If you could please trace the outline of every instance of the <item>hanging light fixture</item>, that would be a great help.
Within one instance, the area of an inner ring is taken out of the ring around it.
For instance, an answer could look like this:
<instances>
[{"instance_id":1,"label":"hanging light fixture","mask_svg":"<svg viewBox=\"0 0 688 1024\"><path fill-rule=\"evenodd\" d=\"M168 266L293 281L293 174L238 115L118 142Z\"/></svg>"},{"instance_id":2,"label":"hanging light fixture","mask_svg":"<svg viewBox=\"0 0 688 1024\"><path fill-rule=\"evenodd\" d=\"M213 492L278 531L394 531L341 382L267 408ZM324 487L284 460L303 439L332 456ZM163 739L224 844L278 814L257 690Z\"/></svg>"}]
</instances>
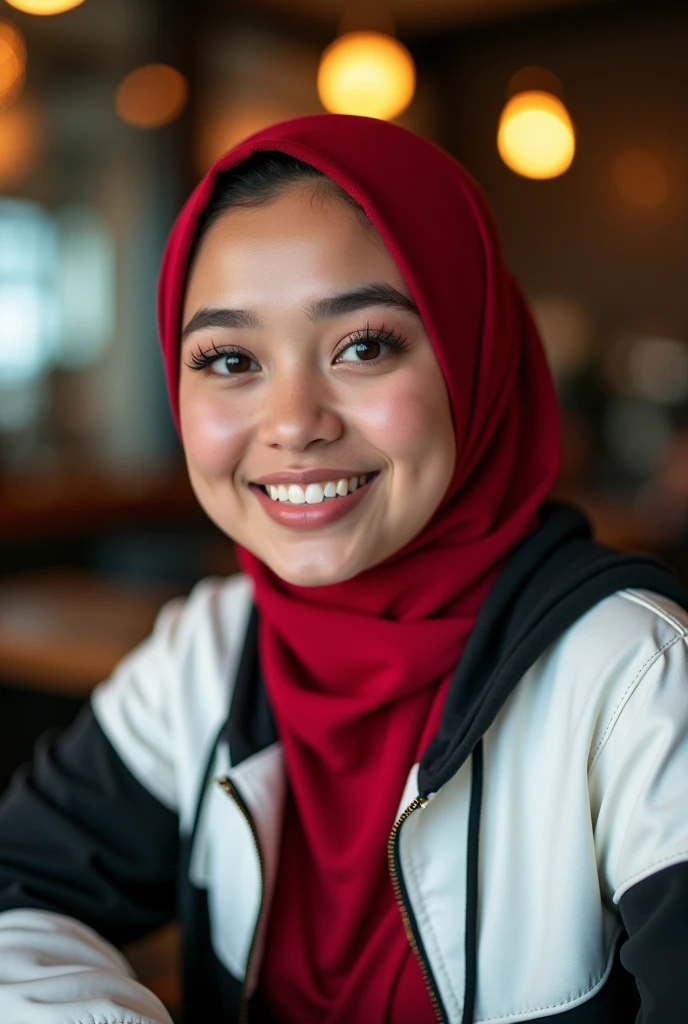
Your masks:
<instances>
[{"instance_id":1,"label":"hanging light fixture","mask_svg":"<svg viewBox=\"0 0 688 1024\"><path fill-rule=\"evenodd\" d=\"M330 112L361 115L390 120L402 113L409 105L415 93L416 75L413 59L407 48L393 36L378 31L352 31L339 36L324 52L321 58L317 79L318 92L324 107Z\"/></svg>"},{"instance_id":2,"label":"hanging light fixture","mask_svg":"<svg viewBox=\"0 0 688 1024\"><path fill-rule=\"evenodd\" d=\"M0 21L0 107L7 107L17 98L24 86L26 62L26 48L23 37L18 28L9 22Z\"/></svg>"},{"instance_id":3,"label":"hanging light fixture","mask_svg":"<svg viewBox=\"0 0 688 1024\"><path fill-rule=\"evenodd\" d=\"M84 0L6 0L10 5L23 12L35 15L53 15L62 13L78 6L84 2Z\"/></svg>"},{"instance_id":4,"label":"hanging light fixture","mask_svg":"<svg viewBox=\"0 0 688 1024\"><path fill-rule=\"evenodd\" d=\"M174 121L183 111L186 105L188 93L187 81L181 73L171 66L163 64L148 64L136 68L123 79L117 89L115 104L117 113L122 120L131 125L142 128L157 128Z\"/></svg>"},{"instance_id":5,"label":"hanging light fixture","mask_svg":"<svg viewBox=\"0 0 688 1024\"><path fill-rule=\"evenodd\" d=\"M571 166L575 152L575 133L571 119L561 98L557 95L558 85L556 77L546 69L527 67L510 80L510 95L499 120L497 144L501 158L510 169L521 176L541 180L560 176Z\"/></svg>"}]
</instances>

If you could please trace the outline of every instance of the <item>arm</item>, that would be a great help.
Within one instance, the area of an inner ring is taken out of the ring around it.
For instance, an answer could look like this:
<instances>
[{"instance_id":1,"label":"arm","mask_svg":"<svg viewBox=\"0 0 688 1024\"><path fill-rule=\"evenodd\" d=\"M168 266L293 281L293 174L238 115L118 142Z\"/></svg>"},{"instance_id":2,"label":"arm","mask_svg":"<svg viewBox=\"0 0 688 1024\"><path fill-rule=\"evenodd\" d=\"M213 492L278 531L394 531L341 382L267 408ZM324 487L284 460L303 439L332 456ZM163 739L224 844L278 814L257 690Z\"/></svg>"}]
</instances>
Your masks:
<instances>
[{"instance_id":1,"label":"arm","mask_svg":"<svg viewBox=\"0 0 688 1024\"><path fill-rule=\"evenodd\" d=\"M178 841L174 770L165 699L173 660L172 642L179 603L163 608L152 636L126 658L68 731L52 742L39 741L33 764L17 773L0 806L0 1019L5 1024L95 1024L169 1024L170 1017L158 999L136 981L128 964L115 947L143 936L174 916ZM108 734L108 707L113 709L115 745ZM142 769L135 775L131 768L134 763Z\"/></svg>"},{"instance_id":2,"label":"arm","mask_svg":"<svg viewBox=\"0 0 688 1024\"><path fill-rule=\"evenodd\" d=\"M688 1015L688 861L658 871L627 890L620 900L620 909L629 938L622 947L621 958L624 967L634 975L642 1000L642 1009L638 1018L638 1024L665 1024L684 1024Z\"/></svg>"},{"instance_id":3,"label":"arm","mask_svg":"<svg viewBox=\"0 0 688 1024\"><path fill-rule=\"evenodd\" d=\"M643 1003L636 1024L683 1024L688 1018L688 985L685 980L688 963L688 643L681 633L663 642L620 695L592 763L590 777L597 851L603 895L618 906L628 937L621 949L621 962L634 976Z\"/></svg>"}]
</instances>

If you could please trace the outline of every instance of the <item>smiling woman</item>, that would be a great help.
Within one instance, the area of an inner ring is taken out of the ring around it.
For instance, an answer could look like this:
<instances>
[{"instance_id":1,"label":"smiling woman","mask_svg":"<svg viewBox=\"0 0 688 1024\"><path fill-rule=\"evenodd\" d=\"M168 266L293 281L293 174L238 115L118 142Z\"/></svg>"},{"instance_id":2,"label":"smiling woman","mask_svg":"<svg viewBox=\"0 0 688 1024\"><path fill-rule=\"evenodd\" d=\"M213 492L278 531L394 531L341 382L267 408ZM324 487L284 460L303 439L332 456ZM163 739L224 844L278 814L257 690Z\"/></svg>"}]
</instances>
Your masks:
<instances>
[{"instance_id":1,"label":"smiling woman","mask_svg":"<svg viewBox=\"0 0 688 1024\"><path fill-rule=\"evenodd\" d=\"M455 444L449 399L442 374L408 286L376 229L331 187L331 182L294 158L260 154L236 173L225 174L196 240L184 301L180 385L180 420L190 478L200 502L215 523L285 580L301 586L324 586L352 578L402 548L430 519L449 485L455 466ZM276 503L256 486L267 479L277 490Z\"/></svg>"},{"instance_id":2,"label":"smiling woman","mask_svg":"<svg viewBox=\"0 0 688 1024\"><path fill-rule=\"evenodd\" d=\"M164 1008L131 977L115 946L143 935L181 910L185 943L185 1020L245 1024L417 1024L556 1019L558 1024L611 1024L641 1016L644 1024L678 1024L688 1018L683 972L688 954L688 596L666 569L648 558L621 555L594 543L580 513L546 500L560 465L556 403L539 336L502 256L492 220L477 185L448 154L397 126L367 118L323 114L273 125L222 156L191 196L170 233L159 283L159 323L171 403L196 495L212 519L237 543L242 572L227 581L212 577L163 610L151 638L122 662L69 733L37 757L36 768L0 810L0 1018L4 1024L69 1020L171 1024Z\"/></svg>"}]
</instances>

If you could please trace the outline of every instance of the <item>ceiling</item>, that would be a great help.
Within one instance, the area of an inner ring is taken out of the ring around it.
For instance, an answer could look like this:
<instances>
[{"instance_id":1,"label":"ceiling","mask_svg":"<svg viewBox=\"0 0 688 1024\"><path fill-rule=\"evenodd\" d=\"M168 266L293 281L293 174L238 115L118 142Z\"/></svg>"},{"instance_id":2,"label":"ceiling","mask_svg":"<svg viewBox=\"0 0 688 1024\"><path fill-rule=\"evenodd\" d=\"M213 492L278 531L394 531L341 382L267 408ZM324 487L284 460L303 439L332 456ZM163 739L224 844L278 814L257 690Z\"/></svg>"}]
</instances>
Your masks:
<instances>
[{"instance_id":1,"label":"ceiling","mask_svg":"<svg viewBox=\"0 0 688 1024\"><path fill-rule=\"evenodd\" d=\"M377 21L382 29L390 13L400 34L426 34L471 24L506 19L514 19L525 15L585 6L602 0L248 0L243 4L245 10L270 12L284 18L330 27L337 24L344 16L347 28L374 28Z\"/></svg>"}]
</instances>

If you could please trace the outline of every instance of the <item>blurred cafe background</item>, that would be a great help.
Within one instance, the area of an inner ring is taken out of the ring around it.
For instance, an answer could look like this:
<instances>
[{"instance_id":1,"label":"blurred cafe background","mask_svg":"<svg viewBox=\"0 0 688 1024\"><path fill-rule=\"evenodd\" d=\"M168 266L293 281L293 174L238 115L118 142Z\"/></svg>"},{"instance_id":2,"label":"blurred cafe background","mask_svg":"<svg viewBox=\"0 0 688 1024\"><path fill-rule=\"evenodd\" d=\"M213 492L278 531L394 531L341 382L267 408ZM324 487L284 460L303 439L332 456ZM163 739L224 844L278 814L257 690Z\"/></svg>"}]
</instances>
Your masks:
<instances>
[{"instance_id":1,"label":"blurred cafe background","mask_svg":"<svg viewBox=\"0 0 688 1024\"><path fill-rule=\"evenodd\" d=\"M688 581L688 4L664 0L273 0L0 0L0 790L41 734L67 725L94 685L149 631L159 605L206 575L235 572L233 545L204 517L191 492L167 403L155 327L155 281L164 240L182 201L214 159L242 137L274 121L327 109L393 119L445 147L465 164L484 188L496 216L510 265L532 304L555 376L564 414L565 461L557 492L590 512L600 539L625 548L659 553ZM177 1007L176 934L173 927L128 951L143 980Z\"/></svg>"}]
</instances>

